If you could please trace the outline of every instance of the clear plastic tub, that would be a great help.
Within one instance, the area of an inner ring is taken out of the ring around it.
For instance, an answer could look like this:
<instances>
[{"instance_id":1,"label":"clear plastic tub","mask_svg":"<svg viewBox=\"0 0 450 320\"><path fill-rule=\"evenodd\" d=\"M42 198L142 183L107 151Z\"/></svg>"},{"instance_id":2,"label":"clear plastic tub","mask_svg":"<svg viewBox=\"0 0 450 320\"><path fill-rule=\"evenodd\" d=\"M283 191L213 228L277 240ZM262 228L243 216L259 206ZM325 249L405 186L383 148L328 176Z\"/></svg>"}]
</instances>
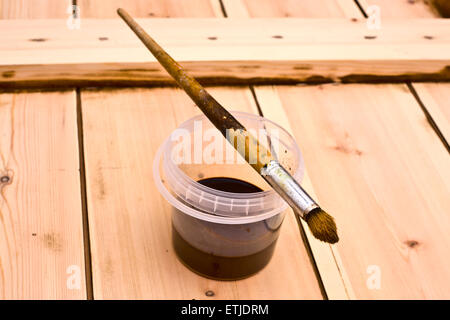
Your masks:
<instances>
[{"instance_id":1,"label":"clear plastic tub","mask_svg":"<svg viewBox=\"0 0 450 320\"><path fill-rule=\"evenodd\" d=\"M222 136L218 132L204 115L200 115L186 121L166 139L158 151L153 166L154 180L163 197L173 206L172 217L172 234L174 248L181 261L192 270L210 278L225 280L234 280L247 277L261 270L270 260L274 250L287 205L253 169L245 162ZM231 112L237 119L277 156L278 160L299 182L303 177L304 169L302 156L298 147L291 135L273 122L257 115L240 112ZM228 192L212 188L204 184L214 178L222 178L242 180L244 185L256 187L262 191L247 193Z\"/></svg>"}]
</instances>

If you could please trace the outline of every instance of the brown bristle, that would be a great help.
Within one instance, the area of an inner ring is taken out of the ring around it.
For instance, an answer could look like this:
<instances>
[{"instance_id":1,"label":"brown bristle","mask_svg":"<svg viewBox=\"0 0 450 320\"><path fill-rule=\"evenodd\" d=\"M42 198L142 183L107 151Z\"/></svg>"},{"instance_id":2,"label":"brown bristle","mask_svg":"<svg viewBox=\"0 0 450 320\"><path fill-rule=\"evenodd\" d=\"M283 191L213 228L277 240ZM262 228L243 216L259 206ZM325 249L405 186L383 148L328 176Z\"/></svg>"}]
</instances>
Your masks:
<instances>
[{"instance_id":1,"label":"brown bristle","mask_svg":"<svg viewBox=\"0 0 450 320\"><path fill-rule=\"evenodd\" d=\"M317 208L310 212L306 217L306 221L313 235L318 239L325 242L333 244L339 241L339 238L337 232L337 228L334 220L332 216L331 216L321 209Z\"/></svg>"}]
</instances>

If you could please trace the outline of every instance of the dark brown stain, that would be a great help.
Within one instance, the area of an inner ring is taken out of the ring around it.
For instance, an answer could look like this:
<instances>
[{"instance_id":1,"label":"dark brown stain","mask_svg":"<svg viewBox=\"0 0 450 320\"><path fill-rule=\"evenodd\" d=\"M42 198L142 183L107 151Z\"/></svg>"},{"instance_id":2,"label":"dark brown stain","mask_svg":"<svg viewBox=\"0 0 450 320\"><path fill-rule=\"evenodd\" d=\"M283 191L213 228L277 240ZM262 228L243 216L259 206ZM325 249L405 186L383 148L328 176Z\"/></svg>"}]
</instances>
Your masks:
<instances>
[{"instance_id":1,"label":"dark brown stain","mask_svg":"<svg viewBox=\"0 0 450 320\"><path fill-rule=\"evenodd\" d=\"M447 0L432 0L431 3L435 10L444 18L450 18L450 2Z\"/></svg>"},{"instance_id":2,"label":"dark brown stain","mask_svg":"<svg viewBox=\"0 0 450 320\"><path fill-rule=\"evenodd\" d=\"M207 38L210 40L215 40L219 39L215 36L211 36Z\"/></svg>"},{"instance_id":3,"label":"dark brown stain","mask_svg":"<svg viewBox=\"0 0 450 320\"><path fill-rule=\"evenodd\" d=\"M414 240L406 240L404 243L410 248L415 248L419 246L421 244L418 241Z\"/></svg>"},{"instance_id":4,"label":"dark brown stain","mask_svg":"<svg viewBox=\"0 0 450 320\"><path fill-rule=\"evenodd\" d=\"M293 69L296 70L311 70L312 68L312 66L304 65L297 65L299 66L294 66Z\"/></svg>"},{"instance_id":5,"label":"dark brown stain","mask_svg":"<svg viewBox=\"0 0 450 320\"><path fill-rule=\"evenodd\" d=\"M239 67L239 68L246 69L258 69L261 67L257 65L242 65L240 66Z\"/></svg>"},{"instance_id":6,"label":"dark brown stain","mask_svg":"<svg viewBox=\"0 0 450 320\"><path fill-rule=\"evenodd\" d=\"M303 81L307 83L317 84L321 84L330 83L334 82L333 79L319 75L313 75L308 77Z\"/></svg>"},{"instance_id":7,"label":"dark brown stain","mask_svg":"<svg viewBox=\"0 0 450 320\"><path fill-rule=\"evenodd\" d=\"M364 39L372 40L377 38L377 36L371 35L366 35L365 34Z\"/></svg>"},{"instance_id":8,"label":"dark brown stain","mask_svg":"<svg viewBox=\"0 0 450 320\"><path fill-rule=\"evenodd\" d=\"M207 297L211 297L215 295L214 291L210 290L207 290L205 293L205 294Z\"/></svg>"},{"instance_id":9,"label":"dark brown stain","mask_svg":"<svg viewBox=\"0 0 450 320\"><path fill-rule=\"evenodd\" d=\"M313 68L312 66L308 65L296 65L292 68L295 70L312 70Z\"/></svg>"},{"instance_id":10,"label":"dark brown stain","mask_svg":"<svg viewBox=\"0 0 450 320\"><path fill-rule=\"evenodd\" d=\"M52 232L53 233L45 233L43 237L44 245L49 249L53 251L58 252L62 250L62 241L61 236L57 234Z\"/></svg>"},{"instance_id":11,"label":"dark brown stain","mask_svg":"<svg viewBox=\"0 0 450 320\"><path fill-rule=\"evenodd\" d=\"M198 175L198 179L199 177L200 179L204 178L204 174L202 173L198 173L197 177Z\"/></svg>"},{"instance_id":12,"label":"dark brown stain","mask_svg":"<svg viewBox=\"0 0 450 320\"><path fill-rule=\"evenodd\" d=\"M249 228L244 229L249 233L250 233L251 229Z\"/></svg>"},{"instance_id":13,"label":"dark brown stain","mask_svg":"<svg viewBox=\"0 0 450 320\"><path fill-rule=\"evenodd\" d=\"M159 69L151 68L147 69L143 68L126 68L124 69L119 69L120 72L153 72L160 71Z\"/></svg>"},{"instance_id":14,"label":"dark brown stain","mask_svg":"<svg viewBox=\"0 0 450 320\"><path fill-rule=\"evenodd\" d=\"M11 78L15 76L15 71L13 70L10 70L2 72L2 77L5 78Z\"/></svg>"},{"instance_id":15,"label":"dark brown stain","mask_svg":"<svg viewBox=\"0 0 450 320\"><path fill-rule=\"evenodd\" d=\"M49 39L43 38L31 38L33 39L29 39L28 41L35 42L44 42L48 40Z\"/></svg>"},{"instance_id":16,"label":"dark brown stain","mask_svg":"<svg viewBox=\"0 0 450 320\"><path fill-rule=\"evenodd\" d=\"M277 39L283 39L283 36L281 35L273 35L272 38Z\"/></svg>"},{"instance_id":17,"label":"dark brown stain","mask_svg":"<svg viewBox=\"0 0 450 320\"><path fill-rule=\"evenodd\" d=\"M425 35L424 38L425 39L429 40L433 40L434 38L434 37L429 35Z\"/></svg>"},{"instance_id":18,"label":"dark brown stain","mask_svg":"<svg viewBox=\"0 0 450 320\"><path fill-rule=\"evenodd\" d=\"M37 234L36 233L32 233L32 236L37 236Z\"/></svg>"},{"instance_id":19,"label":"dark brown stain","mask_svg":"<svg viewBox=\"0 0 450 320\"><path fill-rule=\"evenodd\" d=\"M98 40L101 41L106 41L110 39L107 37L99 37Z\"/></svg>"},{"instance_id":20,"label":"dark brown stain","mask_svg":"<svg viewBox=\"0 0 450 320\"><path fill-rule=\"evenodd\" d=\"M350 74L336 78L317 75L313 75L305 78L296 74L274 77L265 76L257 77L248 77L244 78L240 77L230 76L199 77L198 80L202 85L212 86L235 85L293 85L301 83L315 84L326 83L403 83L406 81L414 81L425 82L450 81L450 66L446 66L439 71L424 73L410 73L383 75L369 74ZM121 77L124 75L114 70L117 74L105 76L104 72L100 74L84 75L87 77L100 77L97 79L87 79L83 78L75 79L70 79L62 77L57 77L47 80L6 80L0 81L0 92L4 93L11 92L17 93L34 92L49 92L69 90L73 90L73 87L79 87L85 90L100 91L112 91L121 88L147 88L170 87L177 87L176 83L172 80L162 75L158 77L161 70L155 69L158 73L151 77L146 78L132 77L125 79L117 78L117 76ZM153 69L141 69L149 72Z\"/></svg>"},{"instance_id":21,"label":"dark brown stain","mask_svg":"<svg viewBox=\"0 0 450 320\"><path fill-rule=\"evenodd\" d=\"M356 148L351 148L347 146L344 144L336 144L333 148L334 150L347 154L354 154L358 156L360 156L364 153L362 151Z\"/></svg>"},{"instance_id":22,"label":"dark brown stain","mask_svg":"<svg viewBox=\"0 0 450 320\"><path fill-rule=\"evenodd\" d=\"M356 18L351 18L351 21L354 22L358 22L358 19Z\"/></svg>"},{"instance_id":23,"label":"dark brown stain","mask_svg":"<svg viewBox=\"0 0 450 320\"><path fill-rule=\"evenodd\" d=\"M405 81L419 81L423 82L427 81L431 82L444 81L450 81L450 66L446 66L439 71L430 73L407 73L395 75L384 75L362 74L352 74L340 77L339 78L340 82L345 83L402 83Z\"/></svg>"},{"instance_id":24,"label":"dark brown stain","mask_svg":"<svg viewBox=\"0 0 450 320\"><path fill-rule=\"evenodd\" d=\"M148 16L152 17L156 15L152 12L150 12L149 11Z\"/></svg>"}]
</instances>

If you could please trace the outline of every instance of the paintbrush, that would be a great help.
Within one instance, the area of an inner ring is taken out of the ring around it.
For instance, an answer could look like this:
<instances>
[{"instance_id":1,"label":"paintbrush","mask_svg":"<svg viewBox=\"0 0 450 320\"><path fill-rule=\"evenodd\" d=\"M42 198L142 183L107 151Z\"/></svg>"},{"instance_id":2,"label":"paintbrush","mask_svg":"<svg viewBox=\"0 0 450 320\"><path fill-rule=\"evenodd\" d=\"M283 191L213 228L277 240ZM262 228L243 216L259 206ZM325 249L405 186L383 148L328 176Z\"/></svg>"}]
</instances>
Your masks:
<instances>
[{"instance_id":1,"label":"paintbrush","mask_svg":"<svg viewBox=\"0 0 450 320\"><path fill-rule=\"evenodd\" d=\"M250 134L240 122L236 119L223 107L192 77L149 36L123 8L116 11L143 43L178 84L191 98L206 116L222 134L245 159L271 186L293 209L296 214L306 221L312 233L318 239L330 243L335 243L339 240L336 225L333 218L323 210L319 206L296 181L290 174L274 157L269 150L259 143L257 139ZM245 148L238 148L239 141L245 143ZM257 155L252 154L251 150L256 150Z\"/></svg>"}]
</instances>

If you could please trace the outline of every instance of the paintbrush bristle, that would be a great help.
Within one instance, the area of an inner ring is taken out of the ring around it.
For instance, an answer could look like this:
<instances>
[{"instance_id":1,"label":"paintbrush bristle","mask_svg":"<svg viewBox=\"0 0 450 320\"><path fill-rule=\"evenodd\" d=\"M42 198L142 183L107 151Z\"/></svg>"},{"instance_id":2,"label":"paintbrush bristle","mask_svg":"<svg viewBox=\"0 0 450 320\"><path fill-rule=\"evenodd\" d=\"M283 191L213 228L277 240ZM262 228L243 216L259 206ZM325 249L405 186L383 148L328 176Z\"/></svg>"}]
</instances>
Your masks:
<instances>
[{"instance_id":1,"label":"paintbrush bristle","mask_svg":"<svg viewBox=\"0 0 450 320\"><path fill-rule=\"evenodd\" d=\"M322 241L333 244L339 241L339 237L338 237L336 224L334 218L321 209L317 208L312 211L307 215L305 219L314 237Z\"/></svg>"}]
</instances>

